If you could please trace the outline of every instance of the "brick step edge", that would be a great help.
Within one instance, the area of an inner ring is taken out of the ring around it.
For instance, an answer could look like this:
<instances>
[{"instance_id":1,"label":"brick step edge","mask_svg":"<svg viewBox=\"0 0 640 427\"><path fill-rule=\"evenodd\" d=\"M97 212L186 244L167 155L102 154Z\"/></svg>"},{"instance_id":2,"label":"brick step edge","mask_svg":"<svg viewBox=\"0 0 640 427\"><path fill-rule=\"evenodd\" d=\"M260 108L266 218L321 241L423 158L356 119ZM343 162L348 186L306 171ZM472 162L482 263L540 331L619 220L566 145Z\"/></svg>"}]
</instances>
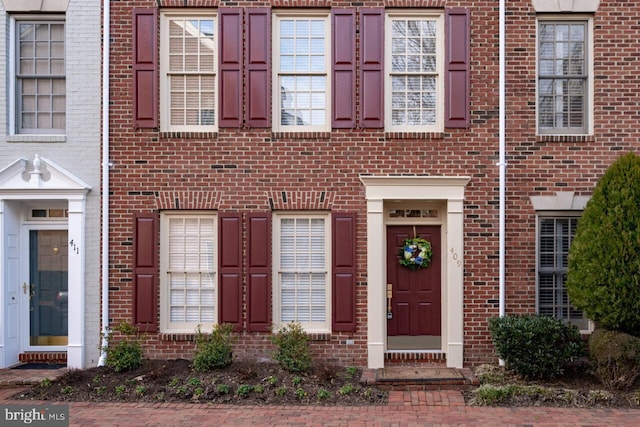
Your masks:
<instances>
[{"instance_id":1,"label":"brick step edge","mask_svg":"<svg viewBox=\"0 0 640 427\"><path fill-rule=\"evenodd\" d=\"M22 363L52 363L67 364L67 352L25 352L19 354L19 361Z\"/></svg>"}]
</instances>

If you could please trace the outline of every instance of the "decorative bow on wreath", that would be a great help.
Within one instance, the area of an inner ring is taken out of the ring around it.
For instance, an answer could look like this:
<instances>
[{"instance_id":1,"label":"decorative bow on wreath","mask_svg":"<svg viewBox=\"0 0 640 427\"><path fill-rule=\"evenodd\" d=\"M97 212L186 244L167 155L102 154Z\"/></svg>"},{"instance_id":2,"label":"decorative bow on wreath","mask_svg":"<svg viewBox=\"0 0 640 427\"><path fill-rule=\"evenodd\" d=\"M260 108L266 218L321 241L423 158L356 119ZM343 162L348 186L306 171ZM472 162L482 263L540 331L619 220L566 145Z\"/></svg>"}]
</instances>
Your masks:
<instances>
[{"instance_id":1,"label":"decorative bow on wreath","mask_svg":"<svg viewBox=\"0 0 640 427\"><path fill-rule=\"evenodd\" d=\"M432 247L430 242L420 237L413 237L415 238L405 240L403 250L402 248L400 259L400 264L413 270L429 267L432 255Z\"/></svg>"}]
</instances>

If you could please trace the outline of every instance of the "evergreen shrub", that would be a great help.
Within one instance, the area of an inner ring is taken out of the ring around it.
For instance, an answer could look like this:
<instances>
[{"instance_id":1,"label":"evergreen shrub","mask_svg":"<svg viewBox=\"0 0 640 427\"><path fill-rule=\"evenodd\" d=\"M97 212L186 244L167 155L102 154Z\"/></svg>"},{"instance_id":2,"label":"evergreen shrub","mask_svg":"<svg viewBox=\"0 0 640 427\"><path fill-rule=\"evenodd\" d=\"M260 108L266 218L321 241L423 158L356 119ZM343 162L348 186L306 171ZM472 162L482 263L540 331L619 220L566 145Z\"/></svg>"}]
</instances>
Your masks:
<instances>
[{"instance_id":1,"label":"evergreen shrub","mask_svg":"<svg viewBox=\"0 0 640 427\"><path fill-rule=\"evenodd\" d=\"M114 344L109 345L104 348L107 354L106 365L113 368L115 372L127 371L137 368L142 364L143 356L143 351L138 334L138 330L127 322L123 322L113 329L121 334L121 338ZM109 343L115 338L111 334L107 339Z\"/></svg>"},{"instance_id":2,"label":"evergreen shrub","mask_svg":"<svg viewBox=\"0 0 640 427\"><path fill-rule=\"evenodd\" d=\"M640 337L640 158L632 153L621 157L610 166L594 188L592 197L587 204L578 224L568 257L567 289L572 305L584 312L588 318L604 329L621 331Z\"/></svg>"},{"instance_id":3,"label":"evergreen shrub","mask_svg":"<svg viewBox=\"0 0 640 427\"><path fill-rule=\"evenodd\" d=\"M580 357L583 353L584 348L579 331L575 325L567 324L547 316L537 315L510 315L489 319L489 329L497 352L500 358L504 360L507 368L512 370L517 374L528 379L549 379L563 374L566 364Z\"/></svg>"},{"instance_id":4,"label":"evergreen shrub","mask_svg":"<svg viewBox=\"0 0 640 427\"><path fill-rule=\"evenodd\" d=\"M233 358L232 346L235 340L232 334L232 325L226 324L215 324L211 334L206 334L202 332L199 325L196 331L196 349L194 359L192 363L194 370L201 372L219 368L223 368L231 365Z\"/></svg>"},{"instance_id":5,"label":"evergreen shrub","mask_svg":"<svg viewBox=\"0 0 640 427\"><path fill-rule=\"evenodd\" d=\"M290 322L279 329L271 338L272 343L277 347L272 355L282 368L290 372L306 372L310 370L312 362L308 340L308 336L299 323L295 322Z\"/></svg>"},{"instance_id":6,"label":"evergreen shrub","mask_svg":"<svg viewBox=\"0 0 640 427\"><path fill-rule=\"evenodd\" d=\"M598 329L591 334L589 341L589 348L591 361L594 372L601 382L607 387L618 389L626 389L631 388L640 375L640 338L621 332Z\"/></svg>"}]
</instances>

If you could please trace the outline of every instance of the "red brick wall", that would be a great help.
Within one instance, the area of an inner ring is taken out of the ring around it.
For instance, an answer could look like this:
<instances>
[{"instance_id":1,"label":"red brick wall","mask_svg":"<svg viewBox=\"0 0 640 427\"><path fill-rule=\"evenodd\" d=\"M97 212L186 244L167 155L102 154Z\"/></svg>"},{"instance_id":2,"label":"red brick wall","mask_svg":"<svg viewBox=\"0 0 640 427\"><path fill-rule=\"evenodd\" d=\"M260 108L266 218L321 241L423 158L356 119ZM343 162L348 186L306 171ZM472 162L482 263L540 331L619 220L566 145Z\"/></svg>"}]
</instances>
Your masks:
<instances>
[{"instance_id":1,"label":"red brick wall","mask_svg":"<svg viewBox=\"0 0 640 427\"><path fill-rule=\"evenodd\" d=\"M422 174L472 177L465 192L464 359L467 366L496 360L487 328L487 318L498 315L499 282L498 173L498 1L379 1L347 2L313 1L233 2L234 7L253 7L267 5L278 7L334 6L391 7L468 7L471 12L471 127L467 129L446 129L442 135L388 135L381 129L340 130L301 137L289 134L274 134L268 129L222 129L216 134L165 135L153 129L134 129L132 125L131 20L133 7L157 7L157 0L112 2L110 118L111 169L110 318L112 323L132 319L132 213L157 209L157 192L198 190L215 192L219 210L259 211L269 209L267 194L274 192L326 192L332 199L332 209L358 212L357 235L363 249L366 243L366 201L359 174ZM638 68L640 1L602 1L595 19L595 136L570 138L536 137L535 129L536 16L529 0L508 0L507 71L507 277L507 313L535 312L535 215L529 197L536 195L553 195L555 191L571 191L587 196L606 167L621 154L638 146ZM333 333L324 341L313 341L314 355L346 364L366 365L366 300L367 296L366 255L366 249L358 253L357 330L353 333ZM192 342L164 340L153 334L147 337L147 355L155 357L192 357ZM244 332L237 344L236 355L268 355L272 347L265 334ZM219 1L185 1L189 7L216 7ZM185 0L161 0L162 7L184 7ZM354 339L354 345L346 345L345 339Z\"/></svg>"}]
</instances>

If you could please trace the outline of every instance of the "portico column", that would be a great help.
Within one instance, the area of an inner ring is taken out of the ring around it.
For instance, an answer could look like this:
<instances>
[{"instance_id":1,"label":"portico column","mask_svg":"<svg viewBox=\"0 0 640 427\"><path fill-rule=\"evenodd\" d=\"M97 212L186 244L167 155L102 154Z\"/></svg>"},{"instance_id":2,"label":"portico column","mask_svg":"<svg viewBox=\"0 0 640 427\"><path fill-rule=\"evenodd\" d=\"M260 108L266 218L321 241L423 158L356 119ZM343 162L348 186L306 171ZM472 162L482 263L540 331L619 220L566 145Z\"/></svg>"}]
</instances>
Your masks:
<instances>
[{"instance_id":1,"label":"portico column","mask_svg":"<svg viewBox=\"0 0 640 427\"><path fill-rule=\"evenodd\" d=\"M448 333L446 355L447 367L462 368L463 364L464 305L463 300L464 261L463 232L463 200L449 199L447 205L447 256L448 260L446 264L448 281L447 292L447 329Z\"/></svg>"},{"instance_id":2,"label":"portico column","mask_svg":"<svg viewBox=\"0 0 640 427\"><path fill-rule=\"evenodd\" d=\"M386 259L384 239L383 199L367 199L367 255L368 259L367 270L368 285L367 289L368 295L367 313L368 317L368 329L367 333L368 339L368 367L372 369L384 368L384 355L386 348L386 318L385 269L382 261Z\"/></svg>"},{"instance_id":3,"label":"portico column","mask_svg":"<svg viewBox=\"0 0 640 427\"><path fill-rule=\"evenodd\" d=\"M68 319L73 319L68 326L67 368L82 368L84 364L84 331L85 317L84 308L85 302L84 298L85 280L85 240L84 231L85 209L85 199L69 200L68 215Z\"/></svg>"}]
</instances>

